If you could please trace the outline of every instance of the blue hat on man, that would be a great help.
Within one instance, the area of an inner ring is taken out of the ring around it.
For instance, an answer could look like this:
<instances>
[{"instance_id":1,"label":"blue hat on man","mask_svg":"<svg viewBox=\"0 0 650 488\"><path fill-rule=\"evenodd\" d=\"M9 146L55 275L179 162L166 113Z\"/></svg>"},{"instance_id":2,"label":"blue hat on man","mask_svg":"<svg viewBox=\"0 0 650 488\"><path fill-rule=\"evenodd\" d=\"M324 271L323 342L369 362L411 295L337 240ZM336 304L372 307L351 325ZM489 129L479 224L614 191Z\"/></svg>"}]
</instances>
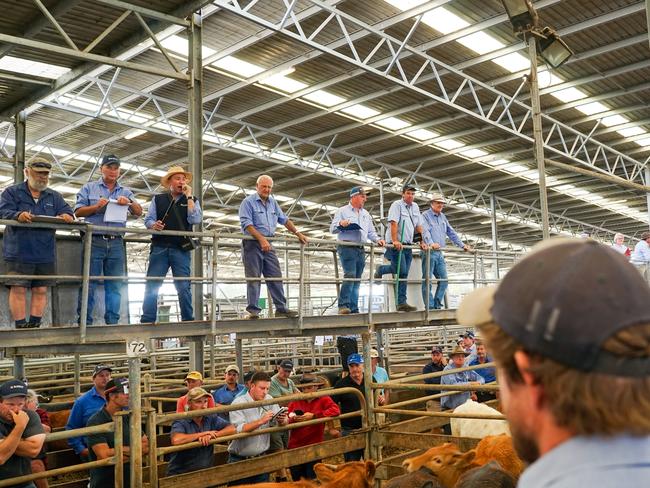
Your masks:
<instances>
[{"instance_id":1,"label":"blue hat on man","mask_svg":"<svg viewBox=\"0 0 650 488\"><path fill-rule=\"evenodd\" d=\"M102 167L108 165L117 165L119 168L121 162L119 158L113 154L109 154L102 157L101 164Z\"/></svg>"},{"instance_id":2,"label":"blue hat on man","mask_svg":"<svg viewBox=\"0 0 650 488\"><path fill-rule=\"evenodd\" d=\"M347 364L349 365L354 364L364 364L364 359L362 355L357 353L352 353L354 354L349 355L347 360Z\"/></svg>"},{"instance_id":3,"label":"blue hat on man","mask_svg":"<svg viewBox=\"0 0 650 488\"><path fill-rule=\"evenodd\" d=\"M362 187L360 186L354 186L350 191L350 195L349 193L350 198L360 194L363 195L367 195L368 191Z\"/></svg>"},{"instance_id":4,"label":"blue hat on man","mask_svg":"<svg viewBox=\"0 0 650 488\"><path fill-rule=\"evenodd\" d=\"M27 385L23 382L19 380L15 379L4 382L0 386L0 397L3 399L7 399L15 397L23 396L23 397L27 396Z\"/></svg>"}]
</instances>

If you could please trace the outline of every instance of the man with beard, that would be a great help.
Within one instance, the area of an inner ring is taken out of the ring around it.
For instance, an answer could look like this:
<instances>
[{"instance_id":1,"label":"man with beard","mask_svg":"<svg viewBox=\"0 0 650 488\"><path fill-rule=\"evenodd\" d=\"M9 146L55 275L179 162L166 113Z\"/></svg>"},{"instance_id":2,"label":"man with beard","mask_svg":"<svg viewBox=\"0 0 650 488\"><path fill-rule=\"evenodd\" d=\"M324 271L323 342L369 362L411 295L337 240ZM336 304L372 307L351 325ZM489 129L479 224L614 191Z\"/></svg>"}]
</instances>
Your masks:
<instances>
[{"instance_id":1,"label":"man with beard","mask_svg":"<svg viewBox=\"0 0 650 488\"><path fill-rule=\"evenodd\" d=\"M37 275L46 277L56 274L56 251L55 230L44 228L18 227L9 225L5 229L3 239L3 255L6 262L6 274L18 276L6 281L6 285L10 287L9 298L9 307L17 329L40 327L43 313L47 302L47 287L53 284L53 280L41 279L22 279L19 275ZM4 190L0 197L0 218L6 220L16 220L23 224L31 224L34 216L56 217L67 223L72 222L74 218L72 209L64 200L60 193L48 188L49 178L52 164L43 158L37 157L30 160L25 171L26 181L11 186ZM28 287L31 291L30 319L26 317L26 296Z\"/></svg>"},{"instance_id":2,"label":"man with beard","mask_svg":"<svg viewBox=\"0 0 650 488\"><path fill-rule=\"evenodd\" d=\"M620 254L592 240L555 239L538 244L530 254L515 265L498 285L479 289L467 296L459 308L457 316L459 323L478 327L496 361L500 384L500 398L503 411L508 419L515 447L520 457L530 465L519 480L519 488L569 488L585 486L604 488L619 487L622 482L631 486L647 486L650 475L650 417L647 412L650 401L650 289L642 276Z\"/></svg>"},{"instance_id":3,"label":"man with beard","mask_svg":"<svg viewBox=\"0 0 650 488\"><path fill-rule=\"evenodd\" d=\"M120 159L112 154L104 156L101 161L100 170L102 178L96 181L88 182L82 187L77 195L75 209L75 216L84 218L86 222L98 226L124 228L127 222L106 220L106 212L109 202L113 201L118 205L128 207L128 211L135 217L142 215L142 207L135 201L133 191L119 184L120 170ZM122 233L100 232L92 235L90 270L90 276L122 276L126 274L126 256ZM103 281L105 309L104 320L106 324L117 324L120 318L121 295L123 282L115 280ZM87 324L92 325L93 321L92 316L95 300L95 292L98 282L91 279L88 291ZM81 293L80 291L77 314L81 314Z\"/></svg>"},{"instance_id":4,"label":"man with beard","mask_svg":"<svg viewBox=\"0 0 650 488\"><path fill-rule=\"evenodd\" d=\"M194 225L201 224L202 212L198 199L192 195L191 181L193 175L179 166L172 166L160 180L162 187L169 191L155 195L150 204L145 221L146 228L158 231L182 231L191 232ZM147 273L147 277L156 277L161 279L147 280L140 323L156 322L158 306L158 293L164 277L171 267L173 277L190 277L192 242L187 236L163 235L157 234L152 236ZM174 280L174 285L177 291L181 314L181 321L194 321L194 314L192 299L191 284L189 280Z\"/></svg>"},{"instance_id":5,"label":"man with beard","mask_svg":"<svg viewBox=\"0 0 650 488\"><path fill-rule=\"evenodd\" d=\"M422 374L427 374L442 371L447 366L447 362L443 354L442 348L438 346L433 346L431 352L432 361L423 367ZM433 400L429 400L426 405L427 411L441 411L440 401L438 398ZM441 380L441 376L423 379L426 384L440 384ZM426 390L428 394L432 395L440 393L439 389Z\"/></svg>"},{"instance_id":6,"label":"man with beard","mask_svg":"<svg viewBox=\"0 0 650 488\"><path fill-rule=\"evenodd\" d=\"M216 405L221 406L229 406L238 394L244 390L244 385L238 383L239 376L240 372L239 368L235 363L226 367L224 378L225 383L220 387L212 392L211 398ZM219 416L223 419L229 421L229 413L220 413Z\"/></svg>"},{"instance_id":7,"label":"man with beard","mask_svg":"<svg viewBox=\"0 0 650 488\"><path fill-rule=\"evenodd\" d=\"M476 352L476 356L470 361L465 363L469 366L473 366L492 362L492 358L488 355L485 344L482 340L475 340ZM496 370L492 367L485 367L480 369L476 369L475 372L483 378L486 384L496 382ZM481 403L496 399L496 393L493 391L476 391L477 401L481 402Z\"/></svg>"}]
</instances>

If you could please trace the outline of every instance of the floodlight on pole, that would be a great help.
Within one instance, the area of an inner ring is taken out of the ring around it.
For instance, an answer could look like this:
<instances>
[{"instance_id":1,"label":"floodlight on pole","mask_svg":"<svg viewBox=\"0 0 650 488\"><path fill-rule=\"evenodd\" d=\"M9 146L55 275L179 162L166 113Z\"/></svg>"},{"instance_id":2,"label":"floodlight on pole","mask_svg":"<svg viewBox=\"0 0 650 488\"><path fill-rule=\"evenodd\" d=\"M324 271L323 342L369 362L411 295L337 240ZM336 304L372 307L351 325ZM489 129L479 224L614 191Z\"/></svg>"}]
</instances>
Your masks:
<instances>
[{"instance_id":1,"label":"floodlight on pole","mask_svg":"<svg viewBox=\"0 0 650 488\"><path fill-rule=\"evenodd\" d=\"M523 32L532 30L538 23L538 18L537 13L530 0L501 0L504 7L515 32Z\"/></svg>"},{"instance_id":2,"label":"floodlight on pole","mask_svg":"<svg viewBox=\"0 0 650 488\"><path fill-rule=\"evenodd\" d=\"M549 27L545 27L543 30L538 42L538 53L551 68L556 69L566 62L574 53L562 39L557 34L554 30Z\"/></svg>"}]
</instances>

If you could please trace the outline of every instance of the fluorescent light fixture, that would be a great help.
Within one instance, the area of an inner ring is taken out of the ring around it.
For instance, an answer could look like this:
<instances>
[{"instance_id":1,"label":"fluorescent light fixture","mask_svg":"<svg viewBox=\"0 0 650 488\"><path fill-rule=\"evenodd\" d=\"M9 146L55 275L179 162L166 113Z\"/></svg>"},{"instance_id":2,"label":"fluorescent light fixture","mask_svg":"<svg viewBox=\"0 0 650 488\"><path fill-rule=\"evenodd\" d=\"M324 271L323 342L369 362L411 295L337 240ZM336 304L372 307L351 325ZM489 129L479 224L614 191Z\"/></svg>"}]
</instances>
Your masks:
<instances>
[{"instance_id":1,"label":"fluorescent light fixture","mask_svg":"<svg viewBox=\"0 0 650 488\"><path fill-rule=\"evenodd\" d=\"M329 107L340 104L347 100L344 98L328 92L324 90L317 90L301 97L317 104L327 107Z\"/></svg>"},{"instance_id":2,"label":"fluorescent light fixture","mask_svg":"<svg viewBox=\"0 0 650 488\"><path fill-rule=\"evenodd\" d=\"M488 153L482 150L478 149L470 149L465 151L461 151L460 154L470 158L479 158L488 155Z\"/></svg>"},{"instance_id":3,"label":"fluorescent light fixture","mask_svg":"<svg viewBox=\"0 0 650 488\"><path fill-rule=\"evenodd\" d=\"M124 139L129 140L140 136L148 132L147 130L143 129L135 129L128 132L124 135Z\"/></svg>"},{"instance_id":4,"label":"fluorescent light fixture","mask_svg":"<svg viewBox=\"0 0 650 488\"><path fill-rule=\"evenodd\" d=\"M357 104L341 109L341 113L342 112L352 116L357 117L361 119L365 119L379 115L380 112L369 107L365 106L361 104Z\"/></svg>"},{"instance_id":5,"label":"fluorescent light fixture","mask_svg":"<svg viewBox=\"0 0 650 488\"><path fill-rule=\"evenodd\" d=\"M623 124L628 122L630 121L626 118L620 115L614 115L606 117L605 117L600 120L601 124L606 125L604 126L610 127Z\"/></svg>"},{"instance_id":6,"label":"fluorescent light fixture","mask_svg":"<svg viewBox=\"0 0 650 488\"><path fill-rule=\"evenodd\" d=\"M62 67L50 64L9 56L4 56L0 58L0 69L7 71L42 77L53 79L57 79L62 75L70 71L69 68Z\"/></svg>"},{"instance_id":7,"label":"fluorescent light fixture","mask_svg":"<svg viewBox=\"0 0 650 488\"><path fill-rule=\"evenodd\" d=\"M213 66L217 67L229 72L248 78L265 71L262 67L237 58L233 56L227 56L212 63Z\"/></svg>"},{"instance_id":8,"label":"fluorescent light fixture","mask_svg":"<svg viewBox=\"0 0 650 488\"><path fill-rule=\"evenodd\" d=\"M502 67L508 71L513 73L525 70L530 70L530 62L527 58L522 55L518 53L511 53L506 55L495 58L492 61L496 64Z\"/></svg>"},{"instance_id":9,"label":"fluorescent light fixture","mask_svg":"<svg viewBox=\"0 0 650 488\"><path fill-rule=\"evenodd\" d=\"M480 31L457 39L457 42L481 55L503 48L505 45L487 33Z\"/></svg>"},{"instance_id":10,"label":"fluorescent light fixture","mask_svg":"<svg viewBox=\"0 0 650 488\"><path fill-rule=\"evenodd\" d=\"M437 133L426 129L415 129L404 134L406 135L422 141L427 140L433 139L441 135Z\"/></svg>"},{"instance_id":11,"label":"fluorescent light fixture","mask_svg":"<svg viewBox=\"0 0 650 488\"><path fill-rule=\"evenodd\" d=\"M586 94L580 90L573 87L560 90L551 93L551 95L563 102L566 103L581 99L586 98Z\"/></svg>"},{"instance_id":12,"label":"fluorescent light fixture","mask_svg":"<svg viewBox=\"0 0 650 488\"><path fill-rule=\"evenodd\" d=\"M631 128L627 128L616 131L616 132L624 137L631 137L639 135L644 134L646 131L639 127L629 127Z\"/></svg>"},{"instance_id":13,"label":"fluorescent light fixture","mask_svg":"<svg viewBox=\"0 0 650 488\"><path fill-rule=\"evenodd\" d=\"M375 124L388 129L393 130L398 130L407 127L413 125L401 119L394 117L387 117L387 118L376 121Z\"/></svg>"},{"instance_id":14,"label":"fluorescent light fixture","mask_svg":"<svg viewBox=\"0 0 650 488\"><path fill-rule=\"evenodd\" d=\"M284 92L289 93L293 93L297 91L301 90L307 87L308 85L299 81L289 78L284 75L280 73L280 74L273 75L259 81L262 84L276 88Z\"/></svg>"},{"instance_id":15,"label":"fluorescent light fixture","mask_svg":"<svg viewBox=\"0 0 650 488\"><path fill-rule=\"evenodd\" d=\"M591 115L609 110L609 108L599 102L593 102L582 105L574 107L581 112L587 115Z\"/></svg>"},{"instance_id":16,"label":"fluorescent light fixture","mask_svg":"<svg viewBox=\"0 0 650 488\"><path fill-rule=\"evenodd\" d=\"M435 146L448 150L458 149L459 148L465 146L465 144L461 142L454 139L449 139L434 143Z\"/></svg>"},{"instance_id":17,"label":"fluorescent light fixture","mask_svg":"<svg viewBox=\"0 0 650 488\"><path fill-rule=\"evenodd\" d=\"M470 24L458 16L443 7L439 7L424 14L421 21L437 30L443 34L448 34L459 30L469 26ZM402 10L406 10L404 8L400 7Z\"/></svg>"}]
</instances>

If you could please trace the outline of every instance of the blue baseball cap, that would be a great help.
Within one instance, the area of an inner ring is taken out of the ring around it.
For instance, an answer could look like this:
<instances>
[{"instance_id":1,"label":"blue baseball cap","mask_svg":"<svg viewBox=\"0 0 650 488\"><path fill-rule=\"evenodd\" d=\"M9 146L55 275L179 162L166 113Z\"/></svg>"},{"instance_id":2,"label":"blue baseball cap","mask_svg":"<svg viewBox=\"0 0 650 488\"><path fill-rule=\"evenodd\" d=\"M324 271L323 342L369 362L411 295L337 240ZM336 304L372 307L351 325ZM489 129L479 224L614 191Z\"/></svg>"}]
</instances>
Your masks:
<instances>
[{"instance_id":1,"label":"blue baseball cap","mask_svg":"<svg viewBox=\"0 0 650 488\"><path fill-rule=\"evenodd\" d=\"M23 396L23 397L27 396L27 385L23 382L19 380L15 379L4 382L0 386L0 397L3 399L7 399L15 397Z\"/></svg>"},{"instance_id":2,"label":"blue baseball cap","mask_svg":"<svg viewBox=\"0 0 650 488\"><path fill-rule=\"evenodd\" d=\"M349 365L354 364L364 364L364 359L362 355L357 353L352 353L354 354L349 355L347 360L347 364Z\"/></svg>"},{"instance_id":3,"label":"blue baseball cap","mask_svg":"<svg viewBox=\"0 0 650 488\"><path fill-rule=\"evenodd\" d=\"M108 165L115 165L120 166L120 162L121 162L119 158L113 154L109 154L102 157L101 164L102 167Z\"/></svg>"},{"instance_id":4,"label":"blue baseball cap","mask_svg":"<svg viewBox=\"0 0 650 488\"><path fill-rule=\"evenodd\" d=\"M360 186L354 186L350 191L349 197L353 197L359 194L366 195L368 194L368 191L362 187Z\"/></svg>"}]
</instances>

